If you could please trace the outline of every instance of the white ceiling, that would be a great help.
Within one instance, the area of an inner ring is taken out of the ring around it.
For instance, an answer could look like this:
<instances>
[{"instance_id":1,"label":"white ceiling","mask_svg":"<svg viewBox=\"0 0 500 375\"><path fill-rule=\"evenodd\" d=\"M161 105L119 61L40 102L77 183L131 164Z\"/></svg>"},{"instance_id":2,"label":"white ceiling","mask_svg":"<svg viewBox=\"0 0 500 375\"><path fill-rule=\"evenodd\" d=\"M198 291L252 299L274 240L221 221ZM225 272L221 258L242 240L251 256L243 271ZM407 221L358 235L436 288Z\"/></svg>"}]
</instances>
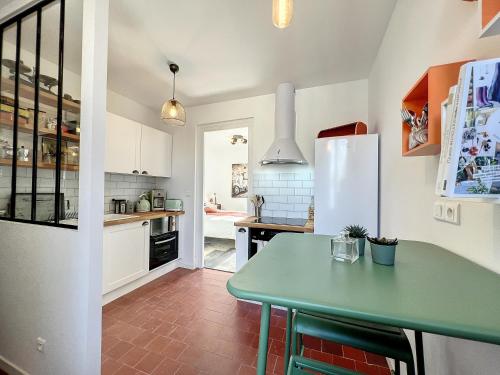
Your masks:
<instances>
[{"instance_id":1,"label":"white ceiling","mask_svg":"<svg viewBox=\"0 0 500 375\"><path fill-rule=\"evenodd\" d=\"M302 88L366 78L369 72L393 10L396 0L295 0L295 15L289 28L281 30L274 27L271 18L272 0L150 0L146 2L134 0L110 0L108 83L110 89L158 111L165 100L171 96L172 77L167 65L167 59L180 64L180 72L177 77L177 96L184 105L194 105L272 93L280 82L291 81L298 88ZM67 0L65 59L65 67L75 72L80 72L81 52L81 0ZM57 38L42 38L44 42L44 58L57 63ZM57 35L57 11L44 12L43 28L47 28L47 35ZM34 38L25 36L33 34L26 29L23 33L23 48L34 50ZM10 0L0 0L0 8L8 4ZM22 26L32 29L31 21Z\"/></svg>"},{"instance_id":2,"label":"white ceiling","mask_svg":"<svg viewBox=\"0 0 500 375\"><path fill-rule=\"evenodd\" d=\"M177 97L187 106L272 93L280 82L290 81L300 88L359 79L367 77L390 18L396 0L295 0L295 14L290 28L279 30L273 26L271 18L271 0L150 0L146 2L134 0L110 0L110 9L108 86L115 91L159 111L163 102L171 95L171 75L167 66L167 59L180 64L180 72L177 77Z\"/></svg>"}]
</instances>

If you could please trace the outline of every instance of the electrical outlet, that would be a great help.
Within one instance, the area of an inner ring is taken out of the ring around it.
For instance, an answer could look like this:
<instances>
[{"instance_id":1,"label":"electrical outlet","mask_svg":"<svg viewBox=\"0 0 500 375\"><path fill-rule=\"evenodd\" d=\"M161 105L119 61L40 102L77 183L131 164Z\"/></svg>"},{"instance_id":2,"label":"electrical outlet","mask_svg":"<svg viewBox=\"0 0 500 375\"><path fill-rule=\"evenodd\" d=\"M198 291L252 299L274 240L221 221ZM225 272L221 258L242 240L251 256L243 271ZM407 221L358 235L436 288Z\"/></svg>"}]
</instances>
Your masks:
<instances>
[{"instance_id":1,"label":"electrical outlet","mask_svg":"<svg viewBox=\"0 0 500 375\"><path fill-rule=\"evenodd\" d=\"M460 224L460 204L457 202L450 201L445 203L444 216L445 221L458 225Z\"/></svg>"},{"instance_id":2,"label":"electrical outlet","mask_svg":"<svg viewBox=\"0 0 500 375\"><path fill-rule=\"evenodd\" d=\"M46 340L41 337L38 337L36 341L36 348L39 352L43 353L45 349Z\"/></svg>"},{"instance_id":3,"label":"electrical outlet","mask_svg":"<svg viewBox=\"0 0 500 375\"><path fill-rule=\"evenodd\" d=\"M445 220L444 214L445 212L445 203L442 201L437 201L434 203L433 212L433 217L438 220Z\"/></svg>"}]
</instances>

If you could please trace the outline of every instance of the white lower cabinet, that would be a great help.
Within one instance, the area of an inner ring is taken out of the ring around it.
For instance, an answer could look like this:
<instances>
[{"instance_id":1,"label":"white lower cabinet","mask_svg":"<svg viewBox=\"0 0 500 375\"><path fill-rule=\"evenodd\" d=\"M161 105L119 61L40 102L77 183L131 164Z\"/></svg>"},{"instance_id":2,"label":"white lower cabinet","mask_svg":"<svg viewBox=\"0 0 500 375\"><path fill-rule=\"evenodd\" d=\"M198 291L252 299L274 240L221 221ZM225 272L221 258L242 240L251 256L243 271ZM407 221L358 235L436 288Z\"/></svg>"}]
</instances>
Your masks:
<instances>
[{"instance_id":1,"label":"white lower cabinet","mask_svg":"<svg viewBox=\"0 0 500 375\"><path fill-rule=\"evenodd\" d=\"M149 242L150 236L149 221L129 223L107 227L104 229L103 240L103 295L141 277L145 275L149 272Z\"/></svg>"},{"instance_id":2,"label":"white lower cabinet","mask_svg":"<svg viewBox=\"0 0 500 375\"><path fill-rule=\"evenodd\" d=\"M235 243L236 247L236 271L239 271L248 260L248 241L249 229L245 227L235 227L236 233L236 239Z\"/></svg>"}]
</instances>

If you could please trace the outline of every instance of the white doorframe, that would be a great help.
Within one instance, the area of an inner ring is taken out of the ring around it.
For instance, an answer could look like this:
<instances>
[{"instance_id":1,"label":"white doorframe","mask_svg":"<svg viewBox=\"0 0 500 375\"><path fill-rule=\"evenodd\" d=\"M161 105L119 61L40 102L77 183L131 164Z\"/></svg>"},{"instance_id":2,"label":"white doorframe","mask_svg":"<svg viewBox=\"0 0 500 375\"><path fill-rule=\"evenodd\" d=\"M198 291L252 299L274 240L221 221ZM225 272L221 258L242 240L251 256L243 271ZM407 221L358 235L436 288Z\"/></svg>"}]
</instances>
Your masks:
<instances>
[{"instance_id":1,"label":"white doorframe","mask_svg":"<svg viewBox=\"0 0 500 375\"><path fill-rule=\"evenodd\" d=\"M253 118L243 118L227 121L213 123L201 124L196 127L196 152L195 175L194 218L194 266L198 268L204 268L204 262L203 256L204 244L203 217L204 191L204 133L210 131L225 130L229 129L247 127L248 129L248 162L249 190L248 194L252 195L252 185L254 162L253 149L252 145L253 135ZM247 213L248 211L248 201L247 203Z\"/></svg>"}]
</instances>

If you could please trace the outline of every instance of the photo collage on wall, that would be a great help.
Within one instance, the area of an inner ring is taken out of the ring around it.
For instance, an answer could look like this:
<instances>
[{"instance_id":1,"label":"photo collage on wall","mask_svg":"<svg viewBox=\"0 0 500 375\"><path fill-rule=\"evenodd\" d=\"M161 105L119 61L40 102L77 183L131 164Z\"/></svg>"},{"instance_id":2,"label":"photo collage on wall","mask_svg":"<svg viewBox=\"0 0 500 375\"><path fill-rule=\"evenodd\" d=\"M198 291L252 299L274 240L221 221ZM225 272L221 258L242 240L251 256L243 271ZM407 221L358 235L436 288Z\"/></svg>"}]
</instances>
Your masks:
<instances>
[{"instance_id":1,"label":"photo collage on wall","mask_svg":"<svg viewBox=\"0 0 500 375\"><path fill-rule=\"evenodd\" d=\"M468 84L466 115L463 124L458 124L462 129L461 138L458 139L460 151L454 193L460 195L467 195L500 194L500 62L491 62L493 63L474 64L471 73L471 78Z\"/></svg>"}]
</instances>

